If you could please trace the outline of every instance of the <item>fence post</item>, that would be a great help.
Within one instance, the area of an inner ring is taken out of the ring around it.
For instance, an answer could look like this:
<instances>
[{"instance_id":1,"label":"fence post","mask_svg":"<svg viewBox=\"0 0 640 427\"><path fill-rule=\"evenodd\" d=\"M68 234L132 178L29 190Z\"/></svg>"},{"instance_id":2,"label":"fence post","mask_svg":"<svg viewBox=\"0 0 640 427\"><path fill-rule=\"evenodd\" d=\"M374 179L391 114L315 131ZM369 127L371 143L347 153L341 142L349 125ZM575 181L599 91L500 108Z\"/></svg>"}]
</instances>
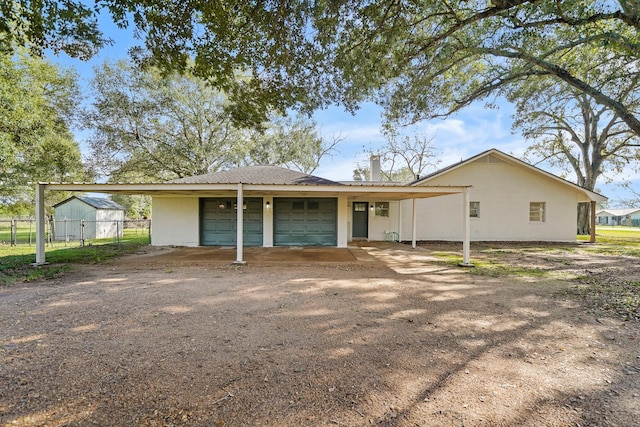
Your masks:
<instances>
[{"instance_id":1,"label":"fence post","mask_svg":"<svg viewBox=\"0 0 640 427\"><path fill-rule=\"evenodd\" d=\"M11 223L10 240L10 246L17 246L17 231L16 220L12 219L11 219Z\"/></svg>"},{"instance_id":2,"label":"fence post","mask_svg":"<svg viewBox=\"0 0 640 427\"><path fill-rule=\"evenodd\" d=\"M85 247L84 230L85 224L84 219L81 219L80 222L80 233L81 247Z\"/></svg>"},{"instance_id":3,"label":"fence post","mask_svg":"<svg viewBox=\"0 0 640 427\"><path fill-rule=\"evenodd\" d=\"M120 221L116 220L116 243L119 244L120 242Z\"/></svg>"},{"instance_id":4,"label":"fence post","mask_svg":"<svg viewBox=\"0 0 640 427\"><path fill-rule=\"evenodd\" d=\"M32 232L33 218L29 218L29 246L33 245L32 244Z\"/></svg>"},{"instance_id":5,"label":"fence post","mask_svg":"<svg viewBox=\"0 0 640 427\"><path fill-rule=\"evenodd\" d=\"M64 246L66 247L69 240L67 224L68 219L65 217L63 218L64 230Z\"/></svg>"},{"instance_id":6,"label":"fence post","mask_svg":"<svg viewBox=\"0 0 640 427\"><path fill-rule=\"evenodd\" d=\"M147 220L148 232L148 245L151 245L152 242L151 237L151 219Z\"/></svg>"}]
</instances>

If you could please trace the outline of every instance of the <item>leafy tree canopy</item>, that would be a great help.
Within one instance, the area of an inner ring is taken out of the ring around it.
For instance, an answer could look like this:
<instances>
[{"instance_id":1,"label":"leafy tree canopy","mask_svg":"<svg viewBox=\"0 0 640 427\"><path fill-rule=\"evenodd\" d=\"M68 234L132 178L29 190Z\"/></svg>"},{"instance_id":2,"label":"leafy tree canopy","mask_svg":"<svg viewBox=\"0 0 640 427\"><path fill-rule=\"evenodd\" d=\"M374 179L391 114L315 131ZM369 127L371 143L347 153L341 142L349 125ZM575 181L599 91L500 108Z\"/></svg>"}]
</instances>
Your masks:
<instances>
[{"instance_id":1,"label":"leafy tree canopy","mask_svg":"<svg viewBox=\"0 0 640 427\"><path fill-rule=\"evenodd\" d=\"M300 117L296 118L273 116L271 122L261 123L262 131L237 128L225 108L228 103L226 95L187 71L183 74L163 74L153 67L142 71L123 61L116 63L106 63L96 70L92 83L95 97L92 108L87 112L85 123L93 132L90 143L95 170L115 181L135 181L139 182L165 180L209 173L230 167L259 163L277 164L307 172L314 171L322 157L331 153L337 142L327 143L317 134L315 123Z\"/></svg>"},{"instance_id":2,"label":"leafy tree canopy","mask_svg":"<svg viewBox=\"0 0 640 427\"><path fill-rule=\"evenodd\" d=\"M81 56L71 48L85 42L91 47L98 48L104 41L95 26L96 13L105 12L120 26L134 25L145 46L136 57L141 61L169 71L186 71L190 60L194 61L195 74L206 79L229 96L235 120L247 124L260 124L274 108L282 112L292 107L310 110L338 102L353 110L365 98L375 98L387 107L391 120L414 121L450 113L474 101L508 89L513 83L532 76L547 76L564 82L615 112L636 134L640 134L640 119L602 82L634 77L639 73L640 7L636 0L429 0L420 2L391 0L292 1L286 0L232 0L221 2L202 0L97 0L93 9L87 8L81 0L66 0L63 7L53 0L11 0L3 10L5 18L0 24L5 47L12 41L40 48L56 46ZM615 71L587 77L576 75L572 67L574 56L588 54L594 49L602 50L621 66Z\"/></svg>"},{"instance_id":3,"label":"leafy tree canopy","mask_svg":"<svg viewBox=\"0 0 640 427\"><path fill-rule=\"evenodd\" d=\"M66 181L83 180L85 176L79 147L69 129L69 123L73 120L76 105L80 101L76 75L70 71L61 69L48 62L22 53L16 55L0 54L0 191L2 204L16 207L16 213L32 207L33 195L33 187L29 182L46 181Z\"/></svg>"}]
</instances>

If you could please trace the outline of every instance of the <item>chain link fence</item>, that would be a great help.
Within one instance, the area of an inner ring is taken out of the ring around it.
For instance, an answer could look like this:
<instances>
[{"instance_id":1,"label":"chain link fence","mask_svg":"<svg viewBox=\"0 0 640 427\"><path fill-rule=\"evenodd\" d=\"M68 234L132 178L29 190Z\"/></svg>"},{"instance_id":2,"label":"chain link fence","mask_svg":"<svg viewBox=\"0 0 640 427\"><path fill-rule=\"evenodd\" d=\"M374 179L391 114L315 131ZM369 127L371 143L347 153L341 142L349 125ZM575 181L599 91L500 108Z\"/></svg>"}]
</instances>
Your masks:
<instances>
[{"instance_id":1,"label":"chain link fence","mask_svg":"<svg viewBox=\"0 0 640 427\"><path fill-rule=\"evenodd\" d=\"M147 236L149 245L151 241L151 220L110 220L96 221L59 219L49 216L45 222L45 241L48 246L64 246L75 244L82 246L91 243L118 243L125 238ZM35 218L25 219L0 219L0 244L14 246L23 245L36 246L36 229Z\"/></svg>"}]
</instances>

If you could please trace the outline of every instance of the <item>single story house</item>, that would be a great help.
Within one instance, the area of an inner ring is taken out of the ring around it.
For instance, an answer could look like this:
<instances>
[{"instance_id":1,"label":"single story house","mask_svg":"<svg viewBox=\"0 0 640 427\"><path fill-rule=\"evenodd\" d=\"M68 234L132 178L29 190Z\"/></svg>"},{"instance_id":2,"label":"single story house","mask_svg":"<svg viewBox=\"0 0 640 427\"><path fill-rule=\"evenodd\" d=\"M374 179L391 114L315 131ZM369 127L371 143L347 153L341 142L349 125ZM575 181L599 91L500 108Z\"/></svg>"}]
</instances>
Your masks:
<instances>
[{"instance_id":1,"label":"single story house","mask_svg":"<svg viewBox=\"0 0 640 427\"><path fill-rule=\"evenodd\" d=\"M113 193L148 194L152 196L153 222L152 245L205 246L235 246L241 263L243 246L324 246L347 247L349 241L357 239L412 241L414 248L417 240L447 240L463 242L463 263L468 264L470 240L526 240L575 241L577 202L591 202L593 212L597 201L605 201L605 197L578 186L497 150L488 151L410 183L395 183L375 181L337 182L275 166L251 166L154 184L97 184L41 183L37 186L36 201L43 205L44 189ZM380 165L373 163L372 169L374 180ZM37 261L44 260L44 249ZM44 208L37 205L37 213Z\"/></svg>"},{"instance_id":2,"label":"single story house","mask_svg":"<svg viewBox=\"0 0 640 427\"><path fill-rule=\"evenodd\" d=\"M120 237L123 235L124 209L121 205L107 198L90 197L85 195L75 195L55 205L53 234L55 240L67 240L94 239Z\"/></svg>"},{"instance_id":3,"label":"single story house","mask_svg":"<svg viewBox=\"0 0 640 427\"><path fill-rule=\"evenodd\" d=\"M627 208L625 209L605 209L601 210L596 213L597 219L597 223L601 225L606 225L615 226L619 225L630 226L640 226L640 208Z\"/></svg>"}]
</instances>

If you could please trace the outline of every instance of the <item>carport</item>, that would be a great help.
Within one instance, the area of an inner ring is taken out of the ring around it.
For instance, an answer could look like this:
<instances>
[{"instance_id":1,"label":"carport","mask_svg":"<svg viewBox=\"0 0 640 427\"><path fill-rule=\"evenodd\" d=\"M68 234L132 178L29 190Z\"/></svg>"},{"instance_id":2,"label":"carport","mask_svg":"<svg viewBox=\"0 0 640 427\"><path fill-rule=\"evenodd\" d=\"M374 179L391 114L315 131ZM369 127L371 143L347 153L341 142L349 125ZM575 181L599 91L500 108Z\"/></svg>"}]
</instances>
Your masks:
<instances>
[{"instance_id":1,"label":"carport","mask_svg":"<svg viewBox=\"0 0 640 427\"><path fill-rule=\"evenodd\" d=\"M243 253L245 244L244 239L245 213L243 208L247 200L254 199L266 200L263 224L266 229L265 235L274 235L273 227L279 225L273 221L273 209L268 200L299 200L303 198L311 200L337 199L336 243L332 246L346 247L347 226L346 217L347 201L352 202L366 201L372 198L382 198L393 201L412 200L412 247L416 248L416 221L418 216L416 199L436 197L458 194L462 195L459 213L453 213L459 215L463 255L463 265L469 265L470 248L469 215L469 186L408 186L403 184L366 182L344 183L334 183L327 181L311 185L303 183L290 184L220 183L182 182L150 183L71 183L41 182L36 185L36 265L46 263L45 254L45 191L66 191L92 193L143 195L181 197L201 200L209 198L223 198L235 200L236 263L240 264L245 263Z\"/></svg>"}]
</instances>

